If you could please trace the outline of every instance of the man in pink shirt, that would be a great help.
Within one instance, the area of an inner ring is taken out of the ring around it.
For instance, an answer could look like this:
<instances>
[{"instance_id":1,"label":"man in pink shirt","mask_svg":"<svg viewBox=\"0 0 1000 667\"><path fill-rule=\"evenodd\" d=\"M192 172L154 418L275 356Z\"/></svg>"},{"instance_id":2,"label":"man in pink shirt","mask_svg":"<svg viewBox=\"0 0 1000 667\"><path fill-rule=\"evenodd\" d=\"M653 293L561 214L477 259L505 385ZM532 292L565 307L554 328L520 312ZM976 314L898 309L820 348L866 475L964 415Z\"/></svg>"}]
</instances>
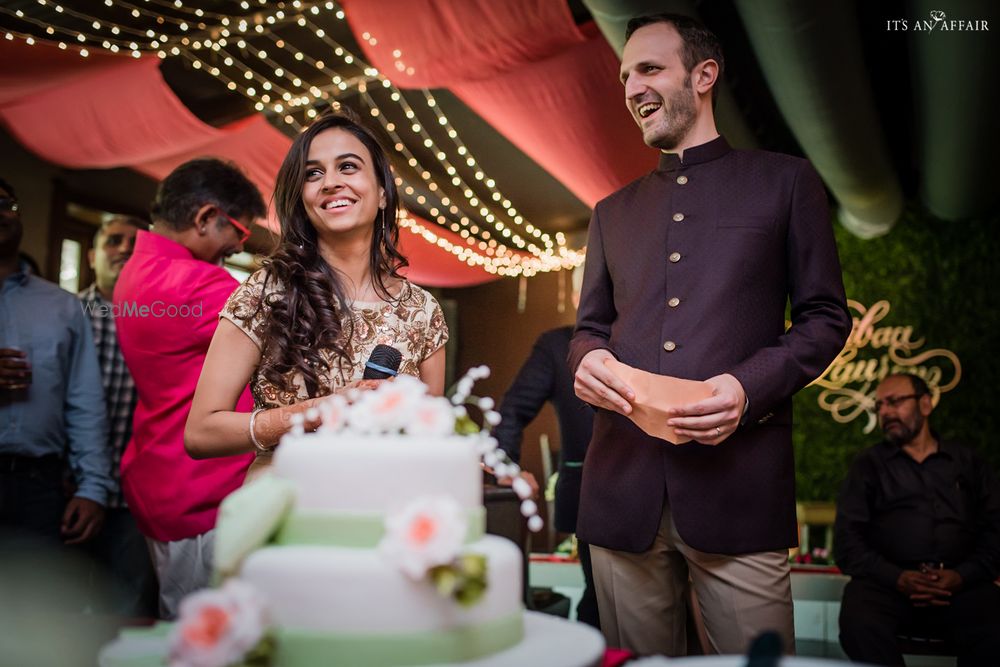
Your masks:
<instances>
[{"instance_id":1,"label":"man in pink shirt","mask_svg":"<svg viewBox=\"0 0 1000 667\"><path fill-rule=\"evenodd\" d=\"M160 586L160 614L165 618L175 618L179 601L186 594L209 583L214 527L220 500L242 484L251 454L195 461L186 454L182 436L195 388L223 305L239 283L221 266L225 257L241 251L253 220L266 215L265 205L257 188L233 165L207 158L194 160L177 167L160 185L151 209L152 230L138 233L133 254L122 270L113 294L117 333L124 358L135 381L138 394L132 436L123 455L121 467L123 491L139 527L148 540ZM237 409L252 410L250 393L244 392Z\"/></svg>"}]
</instances>

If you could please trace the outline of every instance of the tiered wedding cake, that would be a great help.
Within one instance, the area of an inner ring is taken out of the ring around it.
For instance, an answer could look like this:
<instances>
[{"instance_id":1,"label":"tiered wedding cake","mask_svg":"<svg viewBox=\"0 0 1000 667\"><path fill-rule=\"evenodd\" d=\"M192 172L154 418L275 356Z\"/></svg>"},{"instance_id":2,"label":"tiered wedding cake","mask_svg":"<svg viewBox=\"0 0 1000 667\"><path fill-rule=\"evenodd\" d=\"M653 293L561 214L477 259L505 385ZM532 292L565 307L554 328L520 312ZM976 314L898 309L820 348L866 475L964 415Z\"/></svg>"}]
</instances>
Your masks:
<instances>
[{"instance_id":1,"label":"tiered wedding cake","mask_svg":"<svg viewBox=\"0 0 1000 667\"><path fill-rule=\"evenodd\" d=\"M517 467L497 460L494 440L473 425L460 404L467 398L474 376L488 373L483 367L460 381L458 399L431 398L417 380L402 377L356 396L352 404L336 396L319 409L324 425L315 433L303 433L300 426L284 438L275 454L272 473L235 492L223 503L216 528L215 565L221 587L195 593L182 602L179 622L160 632L171 665L207 667L242 664L300 667L319 665L380 667L453 664L492 665L514 660L521 664L590 664L599 658L603 643L593 630L523 612L522 553L511 541L485 534L481 460L509 476ZM148 659L158 651L150 637L125 636L106 650L100 663L107 667L153 665ZM524 482L517 486L525 515L535 514ZM489 423L498 419L488 399L477 401ZM130 659L142 653L148 660Z\"/></svg>"},{"instance_id":2,"label":"tiered wedding cake","mask_svg":"<svg viewBox=\"0 0 1000 667\"><path fill-rule=\"evenodd\" d=\"M464 661L515 645L523 637L521 551L509 540L484 534L485 520L478 452L468 438L384 436L374 438L329 434L308 434L285 440L275 458L274 477L294 485L295 503L272 544L256 550L244 559L237 578L254 586L265 599L277 633L277 664L287 666L327 664L362 665L406 665ZM442 595L426 569L451 562L461 555L484 556L485 589L478 600L461 603L452 595ZM393 535L386 534L386 518L394 518Z\"/></svg>"}]
</instances>

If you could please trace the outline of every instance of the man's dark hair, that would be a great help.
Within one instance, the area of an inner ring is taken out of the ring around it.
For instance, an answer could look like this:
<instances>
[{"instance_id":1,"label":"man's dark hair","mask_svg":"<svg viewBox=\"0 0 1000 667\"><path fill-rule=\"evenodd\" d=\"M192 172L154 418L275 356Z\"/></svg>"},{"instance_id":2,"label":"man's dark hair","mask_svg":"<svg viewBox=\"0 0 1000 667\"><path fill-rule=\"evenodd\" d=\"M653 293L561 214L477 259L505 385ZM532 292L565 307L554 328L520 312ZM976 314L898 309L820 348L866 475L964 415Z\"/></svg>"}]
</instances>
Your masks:
<instances>
[{"instance_id":1,"label":"man's dark hair","mask_svg":"<svg viewBox=\"0 0 1000 667\"><path fill-rule=\"evenodd\" d=\"M149 223L142 219L134 216L124 215L117 215L102 222L95 233L93 240L93 246L97 247L102 237L109 226L116 223L122 223L130 225L139 230L145 231L149 229Z\"/></svg>"},{"instance_id":2,"label":"man's dark hair","mask_svg":"<svg viewBox=\"0 0 1000 667\"><path fill-rule=\"evenodd\" d=\"M712 90L713 102L716 100L719 88L718 81L722 79L724 68L724 58L721 44L717 36L699 21L684 15L672 13L659 13L630 19L627 25L625 35L626 42L638 28L653 24L662 23L671 24L681 37L683 45L681 55L682 63L689 74L697 64L710 59L716 61L719 68L718 79Z\"/></svg>"},{"instance_id":3,"label":"man's dark hair","mask_svg":"<svg viewBox=\"0 0 1000 667\"><path fill-rule=\"evenodd\" d=\"M918 397L931 394L930 390L925 380L917 375L910 373L899 373L900 376L909 379L913 392Z\"/></svg>"},{"instance_id":4,"label":"man's dark hair","mask_svg":"<svg viewBox=\"0 0 1000 667\"><path fill-rule=\"evenodd\" d=\"M154 222L163 222L174 230L181 231L193 225L195 216L200 208L207 204L215 205L225 214L237 219L265 217L266 207L258 189L235 165L213 158L200 158L183 163L173 171L160 183L154 200L151 205L151 217Z\"/></svg>"},{"instance_id":5,"label":"man's dark hair","mask_svg":"<svg viewBox=\"0 0 1000 667\"><path fill-rule=\"evenodd\" d=\"M8 193L10 197L16 199L16 194L13 188L2 178L0 178L0 187Z\"/></svg>"}]
</instances>

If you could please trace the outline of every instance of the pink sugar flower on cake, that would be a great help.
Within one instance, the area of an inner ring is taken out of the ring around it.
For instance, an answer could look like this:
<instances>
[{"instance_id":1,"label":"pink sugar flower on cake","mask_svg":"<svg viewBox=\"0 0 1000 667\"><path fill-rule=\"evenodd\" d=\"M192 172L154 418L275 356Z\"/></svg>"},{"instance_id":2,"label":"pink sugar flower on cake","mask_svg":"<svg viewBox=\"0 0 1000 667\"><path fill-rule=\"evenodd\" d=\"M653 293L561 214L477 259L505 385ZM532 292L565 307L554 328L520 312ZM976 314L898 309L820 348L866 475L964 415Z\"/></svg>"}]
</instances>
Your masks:
<instances>
[{"instance_id":1,"label":"pink sugar flower on cake","mask_svg":"<svg viewBox=\"0 0 1000 667\"><path fill-rule=\"evenodd\" d=\"M379 545L380 552L397 565L403 573L415 580L423 578L431 568L451 563L458 555L466 537L467 519L459 504L452 498L445 496L425 496L408 504L400 510L387 515L385 523L386 533Z\"/></svg>"},{"instance_id":2,"label":"pink sugar flower on cake","mask_svg":"<svg viewBox=\"0 0 1000 667\"><path fill-rule=\"evenodd\" d=\"M442 397L432 397L426 396L418 405L406 427L406 432L411 435L436 437L452 435L455 431L455 422L454 409L449 400Z\"/></svg>"},{"instance_id":3,"label":"pink sugar flower on cake","mask_svg":"<svg viewBox=\"0 0 1000 667\"><path fill-rule=\"evenodd\" d=\"M318 409L320 416L322 422L318 430L321 432L338 432L344 430L347 424L348 412L348 402L342 395L332 395L320 404Z\"/></svg>"},{"instance_id":4,"label":"pink sugar flower on cake","mask_svg":"<svg viewBox=\"0 0 1000 667\"><path fill-rule=\"evenodd\" d=\"M399 433L409 424L416 409L426 397L426 386L417 379L411 376L400 375L392 380L384 382L376 389L362 392L352 406L349 418L349 428L354 431L368 433Z\"/></svg>"},{"instance_id":5,"label":"pink sugar flower on cake","mask_svg":"<svg viewBox=\"0 0 1000 667\"><path fill-rule=\"evenodd\" d=\"M239 663L263 640L269 624L263 600L252 586L230 578L221 588L203 590L190 595L181 602L178 620L170 634L169 667L222 667Z\"/></svg>"}]
</instances>

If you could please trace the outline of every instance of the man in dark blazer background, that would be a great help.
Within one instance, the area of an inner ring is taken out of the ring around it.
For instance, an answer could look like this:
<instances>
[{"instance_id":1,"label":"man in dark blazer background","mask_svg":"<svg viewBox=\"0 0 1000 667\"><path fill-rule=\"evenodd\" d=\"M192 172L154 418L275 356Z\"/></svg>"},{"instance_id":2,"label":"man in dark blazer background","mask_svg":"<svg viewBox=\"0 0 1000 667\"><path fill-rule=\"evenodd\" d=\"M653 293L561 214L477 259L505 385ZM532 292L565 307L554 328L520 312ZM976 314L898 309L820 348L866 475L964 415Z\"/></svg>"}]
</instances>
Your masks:
<instances>
[{"instance_id":1,"label":"man in dark blazer background","mask_svg":"<svg viewBox=\"0 0 1000 667\"><path fill-rule=\"evenodd\" d=\"M499 408L502 419L493 432L499 444L512 460L519 462L524 428L536 418L546 402L551 402L557 414L560 438L558 475L555 492L554 526L559 532L576 533L583 462L591 438L594 415L593 410L574 395L573 376L566 363L573 326L563 326L543 332L536 341L529 356L501 400ZM598 611L591 564L589 545L578 539L578 551L585 582L584 590L576 609L577 620L599 628ZM579 306L583 269L581 265L572 273L572 302L575 309Z\"/></svg>"},{"instance_id":2,"label":"man in dark blazer background","mask_svg":"<svg viewBox=\"0 0 1000 667\"><path fill-rule=\"evenodd\" d=\"M633 19L628 28L621 69L626 104L650 146L661 149L660 167L598 203L591 218L583 293L569 358L578 396L598 409L583 475L578 535L591 544L602 630L610 644L643 653L685 654L684 597L689 577L697 594L712 652L742 654L760 631L777 630L789 651L795 650L787 548L796 544L791 396L823 372L841 350L851 328L825 190L807 160L761 151L733 150L715 128L712 98L725 63L717 37L694 20L673 14ZM667 423L694 442L676 446L645 434L628 419L634 392L603 365L610 358L652 373L708 382L712 397L674 410ZM792 325L786 331L785 308L790 300Z\"/></svg>"}]
</instances>

